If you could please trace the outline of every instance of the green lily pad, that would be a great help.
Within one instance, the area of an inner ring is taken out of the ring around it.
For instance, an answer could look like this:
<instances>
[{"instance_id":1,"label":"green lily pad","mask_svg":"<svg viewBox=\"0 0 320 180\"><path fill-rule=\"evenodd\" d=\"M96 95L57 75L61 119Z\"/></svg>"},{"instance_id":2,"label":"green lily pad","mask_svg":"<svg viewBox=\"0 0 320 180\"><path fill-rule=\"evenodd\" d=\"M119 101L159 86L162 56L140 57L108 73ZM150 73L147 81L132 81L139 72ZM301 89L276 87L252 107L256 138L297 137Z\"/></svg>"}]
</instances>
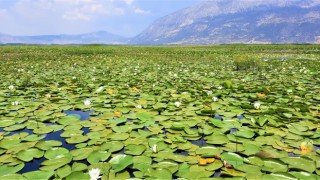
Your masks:
<instances>
[{"instance_id":1,"label":"green lily pad","mask_svg":"<svg viewBox=\"0 0 320 180\"><path fill-rule=\"evenodd\" d=\"M266 159L264 160L264 164L261 168L262 170L274 173L277 172L287 172L288 170L288 166L286 164L279 160L273 159Z\"/></svg>"},{"instance_id":2,"label":"green lily pad","mask_svg":"<svg viewBox=\"0 0 320 180\"><path fill-rule=\"evenodd\" d=\"M0 179L3 180L1 179L6 180L27 180L27 178L20 174L8 174L6 175L0 176Z\"/></svg>"},{"instance_id":3,"label":"green lily pad","mask_svg":"<svg viewBox=\"0 0 320 180\"><path fill-rule=\"evenodd\" d=\"M60 178L63 178L69 175L70 173L71 175L72 170L71 172L71 167L68 165L62 167L58 169L57 168L57 173Z\"/></svg>"},{"instance_id":4,"label":"green lily pad","mask_svg":"<svg viewBox=\"0 0 320 180\"><path fill-rule=\"evenodd\" d=\"M38 149L34 148L32 148L25 150L21 151L17 154L17 158L18 158L23 161L27 162L32 160L34 158L41 158L44 154L44 152Z\"/></svg>"},{"instance_id":5,"label":"green lily pad","mask_svg":"<svg viewBox=\"0 0 320 180\"><path fill-rule=\"evenodd\" d=\"M110 141L103 143L100 147L101 150L106 150L112 153L112 152L121 151L119 150L123 149L124 145L121 141Z\"/></svg>"},{"instance_id":6,"label":"green lily pad","mask_svg":"<svg viewBox=\"0 0 320 180\"><path fill-rule=\"evenodd\" d=\"M87 169L87 165L82 163L75 162L73 163L71 169L72 167L72 172L77 171L82 171Z\"/></svg>"},{"instance_id":7,"label":"green lily pad","mask_svg":"<svg viewBox=\"0 0 320 180\"><path fill-rule=\"evenodd\" d=\"M125 154L132 155L140 155L146 150L146 146L144 145L140 145L130 144L126 146Z\"/></svg>"},{"instance_id":8,"label":"green lily pad","mask_svg":"<svg viewBox=\"0 0 320 180\"><path fill-rule=\"evenodd\" d=\"M316 169L315 161L312 160L308 158L304 157L286 157L284 158L279 159L287 164L288 164L290 169L302 170L310 173L314 172Z\"/></svg>"},{"instance_id":9,"label":"green lily pad","mask_svg":"<svg viewBox=\"0 0 320 180\"><path fill-rule=\"evenodd\" d=\"M44 157L51 160L52 159L54 159L62 157L71 157L71 155L68 149L60 147L56 147L58 148L52 148L46 151L44 155Z\"/></svg>"},{"instance_id":10,"label":"green lily pad","mask_svg":"<svg viewBox=\"0 0 320 180\"><path fill-rule=\"evenodd\" d=\"M316 180L318 179L318 176L314 174L308 173L303 171L301 172L298 171L294 172L290 171L292 172L289 172L290 174L299 179L303 179Z\"/></svg>"},{"instance_id":11,"label":"green lily pad","mask_svg":"<svg viewBox=\"0 0 320 180\"><path fill-rule=\"evenodd\" d=\"M147 169L151 166L152 162L152 158L145 156L134 156L133 159L133 168L136 169L137 169L142 172L146 172Z\"/></svg>"},{"instance_id":12,"label":"green lily pad","mask_svg":"<svg viewBox=\"0 0 320 180\"><path fill-rule=\"evenodd\" d=\"M155 168L161 168L168 169L173 175L177 170L178 172L179 164L173 161L163 161L156 164L153 164L152 167Z\"/></svg>"},{"instance_id":13,"label":"green lily pad","mask_svg":"<svg viewBox=\"0 0 320 180\"><path fill-rule=\"evenodd\" d=\"M91 152L87 158L87 159L90 164L94 164L99 162L102 161L106 161L111 155L111 153L110 152L98 150L99 151L95 151Z\"/></svg>"},{"instance_id":14,"label":"green lily pad","mask_svg":"<svg viewBox=\"0 0 320 180\"><path fill-rule=\"evenodd\" d=\"M62 142L54 140L50 140L46 141L41 141L39 142L34 146L42 150L47 150L53 147L57 147L62 145Z\"/></svg>"},{"instance_id":15,"label":"green lily pad","mask_svg":"<svg viewBox=\"0 0 320 180\"><path fill-rule=\"evenodd\" d=\"M172 173L167 169L163 168L159 168L155 169L149 168L145 174L147 176L148 176L153 179L158 179L158 180L162 179L164 180L168 180L172 179Z\"/></svg>"},{"instance_id":16,"label":"green lily pad","mask_svg":"<svg viewBox=\"0 0 320 180\"><path fill-rule=\"evenodd\" d=\"M70 144L76 144L84 142L88 140L89 139L88 136L78 135L73 135L75 136L71 136L71 137L66 139L66 142Z\"/></svg>"},{"instance_id":17,"label":"green lily pad","mask_svg":"<svg viewBox=\"0 0 320 180\"><path fill-rule=\"evenodd\" d=\"M115 141L121 141L125 140L129 138L129 134L127 133L113 133L109 134L107 138L112 140Z\"/></svg>"},{"instance_id":18,"label":"green lily pad","mask_svg":"<svg viewBox=\"0 0 320 180\"><path fill-rule=\"evenodd\" d=\"M16 123L14 120L1 120L0 122L0 126L1 128L6 127L8 127Z\"/></svg>"},{"instance_id":19,"label":"green lily pad","mask_svg":"<svg viewBox=\"0 0 320 180\"><path fill-rule=\"evenodd\" d=\"M292 175L288 173L272 173L270 174L264 174L262 178L264 180L268 180L272 179L279 180L297 180L297 178Z\"/></svg>"},{"instance_id":20,"label":"green lily pad","mask_svg":"<svg viewBox=\"0 0 320 180\"><path fill-rule=\"evenodd\" d=\"M33 172L29 172L22 174L29 179L50 179L54 174L54 172L52 171L31 171Z\"/></svg>"},{"instance_id":21,"label":"green lily pad","mask_svg":"<svg viewBox=\"0 0 320 180\"><path fill-rule=\"evenodd\" d=\"M73 114L63 117L57 121L59 122L57 123L64 125L68 125L73 124L79 122L80 118L80 116L78 115Z\"/></svg>"},{"instance_id":22,"label":"green lily pad","mask_svg":"<svg viewBox=\"0 0 320 180\"><path fill-rule=\"evenodd\" d=\"M16 166L1 165L0 168L0 177L5 175L17 173L19 171L24 168L24 164L22 164L24 163L20 164Z\"/></svg>"},{"instance_id":23,"label":"green lily pad","mask_svg":"<svg viewBox=\"0 0 320 180\"><path fill-rule=\"evenodd\" d=\"M222 150L218 148L209 146L207 147L202 147L196 150L196 154L199 155L201 155L203 157L214 157L221 154L222 152Z\"/></svg>"},{"instance_id":24,"label":"green lily pad","mask_svg":"<svg viewBox=\"0 0 320 180\"><path fill-rule=\"evenodd\" d=\"M239 155L235 153L229 152L225 152L227 153L223 153L221 156L221 159L227 161L227 163L232 164L230 165L237 166L243 164L244 160L244 158Z\"/></svg>"},{"instance_id":25,"label":"green lily pad","mask_svg":"<svg viewBox=\"0 0 320 180\"><path fill-rule=\"evenodd\" d=\"M40 170L47 171L55 170L65 165L66 165L72 161L72 158L70 157L59 157L59 155L56 159L52 159L43 161L43 162L40 164L45 166L40 167Z\"/></svg>"},{"instance_id":26,"label":"green lily pad","mask_svg":"<svg viewBox=\"0 0 320 180\"><path fill-rule=\"evenodd\" d=\"M129 155L116 155L116 156L112 158L109 162L111 165L113 170L116 172L122 171L124 169L128 166L132 164L133 162L133 157Z\"/></svg>"},{"instance_id":27,"label":"green lily pad","mask_svg":"<svg viewBox=\"0 0 320 180\"><path fill-rule=\"evenodd\" d=\"M79 149L75 149L70 151L71 155L73 156L73 160L81 160L86 159L93 150L92 148L83 148Z\"/></svg>"},{"instance_id":28,"label":"green lily pad","mask_svg":"<svg viewBox=\"0 0 320 180\"><path fill-rule=\"evenodd\" d=\"M90 175L87 173L85 173L81 171L75 171L71 173L71 174L66 177L66 180L72 180L79 179L88 180L90 179Z\"/></svg>"}]
</instances>

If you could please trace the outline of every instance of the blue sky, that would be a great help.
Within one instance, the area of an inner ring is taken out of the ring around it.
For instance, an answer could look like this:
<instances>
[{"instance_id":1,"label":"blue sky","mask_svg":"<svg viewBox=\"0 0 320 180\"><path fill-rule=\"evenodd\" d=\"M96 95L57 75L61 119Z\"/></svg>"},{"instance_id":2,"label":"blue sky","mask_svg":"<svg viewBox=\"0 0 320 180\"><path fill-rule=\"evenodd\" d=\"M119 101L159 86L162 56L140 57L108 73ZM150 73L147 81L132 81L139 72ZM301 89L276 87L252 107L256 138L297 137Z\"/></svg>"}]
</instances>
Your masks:
<instances>
[{"instance_id":1,"label":"blue sky","mask_svg":"<svg viewBox=\"0 0 320 180\"><path fill-rule=\"evenodd\" d=\"M135 36L143 30L155 20L159 18L183 8L188 7L200 2L202 0L0 0L0 33L15 35L32 35L55 34L77 34L98 31L102 30L128 37Z\"/></svg>"}]
</instances>

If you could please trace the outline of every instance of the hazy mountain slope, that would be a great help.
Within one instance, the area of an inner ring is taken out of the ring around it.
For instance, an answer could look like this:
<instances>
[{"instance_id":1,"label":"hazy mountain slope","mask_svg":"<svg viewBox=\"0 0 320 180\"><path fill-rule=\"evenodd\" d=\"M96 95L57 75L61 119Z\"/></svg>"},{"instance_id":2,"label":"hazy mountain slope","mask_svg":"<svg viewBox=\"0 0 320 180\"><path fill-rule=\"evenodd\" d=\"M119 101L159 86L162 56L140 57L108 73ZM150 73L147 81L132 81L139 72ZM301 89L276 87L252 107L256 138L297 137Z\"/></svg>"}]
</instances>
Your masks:
<instances>
[{"instance_id":1,"label":"hazy mountain slope","mask_svg":"<svg viewBox=\"0 0 320 180\"><path fill-rule=\"evenodd\" d=\"M37 44L85 44L96 43L113 44L124 43L126 42L126 38L113 34L103 31L98 31L100 32L95 32L91 33L75 35L50 35L28 36L12 36L8 35L0 34L0 42L5 43L16 43Z\"/></svg>"},{"instance_id":2,"label":"hazy mountain slope","mask_svg":"<svg viewBox=\"0 0 320 180\"><path fill-rule=\"evenodd\" d=\"M133 43L146 44L180 43L210 44L217 43L248 43L252 42L281 43L312 43L319 41L320 31L320 0L214 0L210 1L206 1L192 7L181 10L160 19L156 21L140 34L131 40Z\"/></svg>"}]
</instances>

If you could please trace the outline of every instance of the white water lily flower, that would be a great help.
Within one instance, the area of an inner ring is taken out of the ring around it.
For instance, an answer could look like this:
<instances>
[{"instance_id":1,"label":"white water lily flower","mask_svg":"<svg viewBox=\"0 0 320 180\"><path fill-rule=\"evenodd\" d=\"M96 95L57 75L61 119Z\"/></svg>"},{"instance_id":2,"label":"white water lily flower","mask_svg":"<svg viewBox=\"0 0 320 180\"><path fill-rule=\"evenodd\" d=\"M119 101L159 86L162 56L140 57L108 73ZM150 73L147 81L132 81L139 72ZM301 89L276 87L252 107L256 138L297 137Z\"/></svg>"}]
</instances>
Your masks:
<instances>
[{"instance_id":1,"label":"white water lily flower","mask_svg":"<svg viewBox=\"0 0 320 180\"><path fill-rule=\"evenodd\" d=\"M154 144L151 149L152 151L152 152L156 153L157 151L157 144Z\"/></svg>"},{"instance_id":2,"label":"white water lily flower","mask_svg":"<svg viewBox=\"0 0 320 180\"><path fill-rule=\"evenodd\" d=\"M20 103L18 101L15 101L11 102L11 105L18 105Z\"/></svg>"},{"instance_id":3,"label":"white water lily flower","mask_svg":"<svg viewBox=\"0 0 320 180\"><path fill-rule=\"evenodd\" d=\"M176 102L174 103L176 107L180 107L181 103L180 102Z\"/></svg>"},{"instance_id":4,"label":"white water lily flower","mask_svg":"<svg viewBox=\"0 0 320 180\"><path fill-rule=\"evenodd\" d=\"M89 170L90 180L98 180L98 179L102 177L98 175L100 175L100 169L96 168L91 168L93 169Z\"/></svg>"},{"instance_id":5,"label":"white water lily flower","mask_svg":"<svg viewBox=\"0 0 320 180\"><path fill-rule=\"evenodd\" d=\"M213 92L211 91L207 91L207 95L209 96L213 94Z\"/></svg>"},{"instance_id":6,"label":"white water lily flower","mask_svg":"<svg viewBox=\"0 0 320 180\"><path fill-rule=\"evenodd\" d=\"M217 89L221 90L223 87L220 85Z\"/></svg>"},{"instance_id":7,"label":"white water lily flower","mask_svg":"<svg viewBox=\"0 0 320 180\"><path fill-rule=\"evenodd\" d=\"M141 109L143 107L139 104L135 106L137 107L135 108Z\"/></svg>"},{"instance_id":8,"label":"white water lily flower","mask_svg":"<svg viewBox=\"0 0 320 180\"><path fill-rule=\"evenodd\" d=\"M72 79L76 79L75 75L74 77L73 75Z\"/></svg>"},{"instance_id":9,"label":"white water lily flower","mask_svg":"<svg viewBox=\"0 0 320 180\"><path fill-rule=\"evenodd\" d=\"M102 92L104 88L102 85L101 87L100 87L95 91L98 92Z\"/></svg>"},{"instance_id":10,"label":"white water lily flower","mask_svg":"<svg viewBox=\"0 0 320 180\"><path fill-rule=\"evenodd\" d=\"M12 86L11 84L8 88L11 90L15 89L14 88L13 84Z\"/></svg>"},{"instance_id":11,"label":"white water lily flower","mask_svg":"<svg viewBox=\"0 0 320 180\"><path fill-rule=\"evenodd\" d=\"M254 108L256 109L260 109L261 104L257 102L254 103Z\"/></svg>"},{"instance_id":12,"label":"white water lily flower","mask_svg":"<svg viewBox=\"0 0 320 180\"><path fill-rule=\"evenodd\" d=\"M211 99L215 102L219 101L218 100L218 97L214 97Z\"/></svg>"},{"instance_id":13,"label":"white water lily flower","mask_svg":"<svg viewBox=\"0 0 320 180\"><path fill-rule=\"evenodd\" d=\"M46 94L46 96L47 98L51 98L51 95L50 94Z\"/></svg>"},{"instance_id":14,"label":"white water lily flower","mask_svg":"<svg viewBox=\"0 0 320 180\"><path fill-rule=\"evenodd\" d=\"M88 99L87 98L84 102L85 107L86 106L90 106L91 105L91 101Z\"/></svg>"}]
</instances>

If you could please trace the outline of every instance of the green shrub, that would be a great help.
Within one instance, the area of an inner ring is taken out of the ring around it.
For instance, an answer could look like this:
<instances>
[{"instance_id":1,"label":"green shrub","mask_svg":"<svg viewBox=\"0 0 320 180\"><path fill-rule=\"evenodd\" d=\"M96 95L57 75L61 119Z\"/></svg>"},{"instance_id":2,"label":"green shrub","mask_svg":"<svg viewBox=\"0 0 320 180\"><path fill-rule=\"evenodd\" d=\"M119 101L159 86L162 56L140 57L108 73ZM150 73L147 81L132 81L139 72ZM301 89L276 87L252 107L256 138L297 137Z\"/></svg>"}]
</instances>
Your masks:
<instances>
[{"instance_id":1,"label":"green shrub","mask_svg":"<svg viewBox=\"0 0 320 180\"><path fill-rule=\"evenodd\" d=\"M234 66L236 71L241 71L256 70L260 70L262 66L262 60L246 55L236 55L234 58Z\"/></svg>"}]
</instances>

